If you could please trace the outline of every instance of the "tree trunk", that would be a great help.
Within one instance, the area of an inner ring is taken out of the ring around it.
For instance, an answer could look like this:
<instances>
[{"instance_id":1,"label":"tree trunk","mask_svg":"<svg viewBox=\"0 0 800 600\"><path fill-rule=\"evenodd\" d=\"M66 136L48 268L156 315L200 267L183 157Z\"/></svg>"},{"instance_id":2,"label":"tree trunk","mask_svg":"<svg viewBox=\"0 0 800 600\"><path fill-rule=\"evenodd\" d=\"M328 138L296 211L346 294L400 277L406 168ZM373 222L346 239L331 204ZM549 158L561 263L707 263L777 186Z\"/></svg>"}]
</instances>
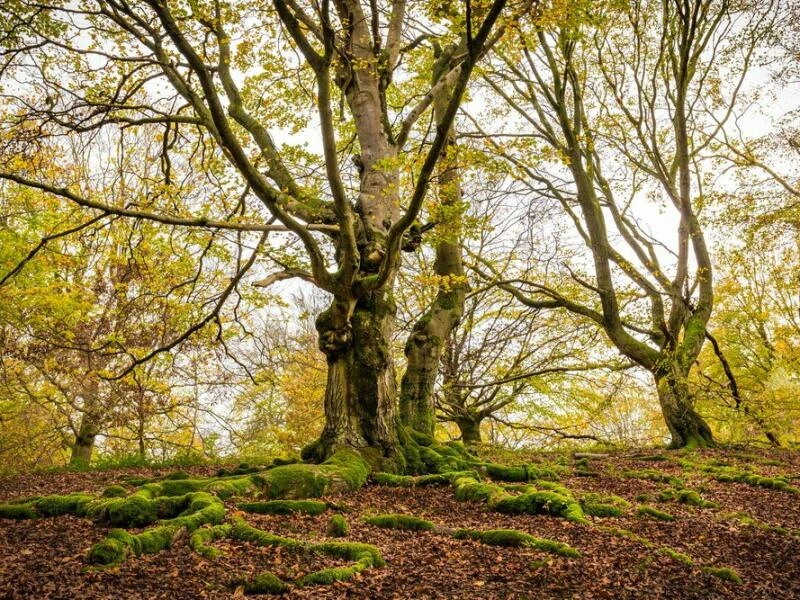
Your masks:
<instances>
[{"instance_id":1,"label":"tree trunk","mask_svg":"<svg viewBox=\"0 0 800 600\"><path fill-rule=\"evenodd\" d=\"M398 443L395 371L390 347L392 330L396 308L391 294L386 288L366 295L356 302L349 317L349 302L337 301L317 319L321 350L325 353L328 361L328 377L324 402L326 424L319 441L304 451L304 457L320 461L330 456L340 448L356 448L383 470L397 470L396 460L400 451Z\"/></svg>"},{"instance_id":2,"label":"tree trunk","mask_svg":"<svg viewBox=\"0 0 800 600\"><path fill-rule=\"evenodd\" d=\"M461 249L461 205L462 199L457 157L455 129L451 127L438 164L438 191L442 208L437 227L436 258L433 270L440 279L438 292L433 304L414 326L405 347L407 367L401 383L400 400L400 410L402 422L416 430L432 436L435 428L435 407L433 391L445 340L463 315L466 288ZM433 71L433 86L450 69L452 57L460 47L452 46L437 58ZM452 86L444 86L434 99L434 112L437 123L440 127L452 92Z\"/></svg>"},{"instance_id":3,"label":"tree trunk","mask_svg":"<svg viewBox=\"0 0 800 600\"><path fill-rule=\"evenodd\" d=\"M88 465L92 456L95 441L98 431L96 426L88 415L84 414L81 420L80 426L71 450L70 465Z\"/></svg>"},{"instance_id":4,"label":"tree trunk","mask_svg":"<svg viewBox=\"0 0 800 600\"><path fill-rule=\"evenodd\" d=\"M482 441L480 428L482 419L478 417L474 419L460 418L455 421L461 434L462 442L467 446L474 446L480 444Z\"/></svg>"},{"instance_id":5,"label":"tree trunk","mask_svg":"<svg viewBox=\"0 0 800 600\"><path fill-rule=\"evenodd\" d=\"M707 423L693 408L694 403L688 388L686 377L681 372L680 367L676 364L670 364L666 372L654 374L660 404L664 418L671 435L671 442L669 447L674 449L681 448L711 447L715 445L711 431Z\"/></svg>"}]
</instances>

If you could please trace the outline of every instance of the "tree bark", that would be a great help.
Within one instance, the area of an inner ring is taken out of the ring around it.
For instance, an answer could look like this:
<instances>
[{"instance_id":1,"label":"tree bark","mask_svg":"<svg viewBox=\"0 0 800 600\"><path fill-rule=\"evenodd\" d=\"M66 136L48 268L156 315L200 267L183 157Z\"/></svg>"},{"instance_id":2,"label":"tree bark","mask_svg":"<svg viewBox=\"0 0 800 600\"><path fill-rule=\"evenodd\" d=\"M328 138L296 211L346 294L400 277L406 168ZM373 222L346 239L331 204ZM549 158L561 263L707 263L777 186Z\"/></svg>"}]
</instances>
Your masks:
<instances>
[{"instance_id":1,"label":"tree bark","mask_svg":"<svg viewBox=\"0 0 800 600\"><path fill-rule=\"evenodd\" d=\"M456 422L460 432L462 441L466 446L474 446L480 444L482 441L481 433L480 429L482 418L476 417L475 419L461 418L457 419Z\"/></svg>"},{"instance_id":2,"label":"tree bark","mask_svg":"<svg viewBox=\"0 0 800 600\"><path fill-rule=\"evenodd\" d=\"M694 401L688 389L687 379L679 365L672 361L661 371L654 374L660 406L666 423L671 435L671 442L668 446L673 449L682 448L711 447L715 445L711 431L707 423L694 409Z\"/></svg>"},{"instance_id":3,"label":"tree bark","mask_svg":"<svg viewBox=\"0 0 800 600\"><path fill-rule=\"evenodd\" d=\"M431 307L414 326L405 347L407 367L401 383L400 400L400 410L402 422L409 427L432 436L435 428L435 405L433 391L446 338L458 323L463 313L466 290L461 248L461 204L462 198L458 165L455 127L451 126L438 165L438 184L439 198L442 206L441 217L437 225L439 238L436 244L434 271L440 279L438 293ZM460 47L453 45L438 56L433 71L432 82L434 86L451 67L452 58ZM442 87L434 100L434 113L438 126L441 126L452 91L452 85Z\"/></svg>"},{"instance_id":4,"label":"tree bark","mask_svg":"<svg viewBox=\"0 0 800 600\"><path fill-rule=\"evenodd\" d=\"M320 337L320 348L326 355L328 362L328 375L324 404L326 424L318 443L305 452L305 456L319 461L330 456L339 448L372 449L370 456L384 469L393 470L400 450L398 445L395 371L390 347L392 330L396 308L391 293L386 288L366 295L353 304L352 314L348 317L348 302L337 301L317 319L317 327Z\"/></svg>"},{"instance_id":5,"label":"tree bark","mask_svg":"<svg viewBox=\"0 0 800 600\"><path fill-rule=\"evenodd\" d=\"M70 465L87 465L91 459L94 447L95 439L99 432L97 427L89 415L85 414L82 417L80 426L71 450Z\"/></svg>"}]
</instances>

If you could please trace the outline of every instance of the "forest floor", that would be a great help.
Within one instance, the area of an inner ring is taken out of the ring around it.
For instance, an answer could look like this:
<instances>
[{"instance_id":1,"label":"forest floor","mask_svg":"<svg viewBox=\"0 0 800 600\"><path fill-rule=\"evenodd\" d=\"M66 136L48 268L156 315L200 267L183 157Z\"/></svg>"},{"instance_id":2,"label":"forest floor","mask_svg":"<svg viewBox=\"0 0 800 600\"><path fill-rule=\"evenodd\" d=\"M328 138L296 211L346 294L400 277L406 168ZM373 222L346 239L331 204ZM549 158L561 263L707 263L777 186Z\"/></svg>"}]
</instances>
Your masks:
<instances>
[{"instance_id":1,"label":"forest floor","mask_svg":"<svg viewBox=\"0 0 800 600\"><path fill-rule=\"evenodd\" d=\"M710 450L690 453L625 452L579 462L569 455L517 455L514 462L547 463L560 468L559 482L579 498L595 493L620 497L631 503L620 517L588 517L588 523L575 523L549 515L507 515L490 511L484 502L457 501L451 486L394 488L369 484L358 492L324 498L336 508L320 514L283 516L236 513L257 528L297 539L323 541L331 515L340 511L351 526L346 540L365 542L379 547L387 566L365 570L348 581L310 587L290 586L285 598L645 598L699 598L800 599L800 452ZM312 552L297 552L278 547L261 547L229 538L214 544L224 554L210 561L191 551L186 537L176 539L168 550L131 557L120 565L100 568L86 564L87 551L111 529L84 518L66 516L29 520L0 519L0 598L230 598L244 595L239 581L268 569L287 582L320 568L347 564ZM83 491L95 493L132 475L159 476L169 470L128 469L111 471L50 473L0 478L0 501L28 496ZM498 547L452 537L452 529L513 529L568 544L580 552L580 558L559 557L528 547ZM403 513L431 520L437 527L429 531L386 530L364 523L364 517L381 513ZM678 483L714 505L701 507L666 498ZM669 522L640 512L643 505L675 517ZM212 466L186 469L194 476L214 474ZM743 475L748 474L749 482L727 481ZM736 572L742 583L724 578ZM228 500L229 514L236 510L236 502ZM711 574L710 569L732 569Z\"/></svg>"}]
</instances>

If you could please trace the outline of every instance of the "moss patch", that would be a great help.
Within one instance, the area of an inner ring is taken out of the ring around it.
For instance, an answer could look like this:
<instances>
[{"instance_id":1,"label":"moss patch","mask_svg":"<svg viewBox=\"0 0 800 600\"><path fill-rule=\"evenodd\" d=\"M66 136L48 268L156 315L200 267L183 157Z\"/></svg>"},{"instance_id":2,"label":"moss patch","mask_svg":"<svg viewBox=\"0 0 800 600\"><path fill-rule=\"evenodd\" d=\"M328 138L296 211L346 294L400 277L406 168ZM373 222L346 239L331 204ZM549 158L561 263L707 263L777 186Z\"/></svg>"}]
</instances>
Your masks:
<instances>
[{"instance_id":1,"label":"moss patch","mask_svg":"<svg viewBox=\"0 0 800 600\"><path fill-rule=\"evenodd\" d=\"M432 530L435 525L431 522L416 516L400 514L383 514L363 519L365 523L382 528L409 530L417 531Z\"/></svg>"},{"instance_id":2,"label":"moss patch","mask_svg":"<svg viewBox=\"0 0 800 600\"><path fill-rule=\"evenodd\" d=\"M535 537L520 531L508 529L487 530L483 531L468 529L459 529L454 532L453 537L457 539L471 539L487 545L510 547L531 547L542 551L567 557L576 558L581 556L580 552L566 544L553 540Z\"/></svg>"},{"instance_id":3,"label":"moss patch","mask_svg":"<svg viewBox=\"0 0 800 600\"><path fill-rule=\"evenodd\" d=\"M706 566L702 567L702 571L707 574L711 575L720 579L732 582L739 584L743 584L743 581L740 575L733 569L729 567L720 567Z\"/></svg>"},{"instance_id":4,"label":"moss patch","mask_svg":"<svg viewBox=\"0 0 800 600\"><path fill-rule=\"evenodd\" d=\"M660 492L657 498L661 501L673 501L702 508L712 508L718 506L713 502L705 500L697 491L688 489L678 489L670 488Z\"/></svg>"},{"instance_id":5,"label":"moss patch","mask_svg":"<svg viewBox=\"0 0 800 600\"><path fill-rule=\"evenodd\" d=\"M643 470L630 470L622 472L622 477L627 478L632 478L652 481L656 482L667 483L675 487L680 488L684 487L683 481L679 478L655 469L645 469Z\"/></svg>"},{"instance_id":6,"label":"moss patch","mask_svg":"<svg viewBox=\"0 0 800 600\"><path fill-rule=\"evenodd\" d=\"M214 541L225 538L230 536L231 526L228 524L211 527L203 527L198 529L193 532L190 538L190 547L196 552L205 558L211 560L218 558L223 553L209 544Z\"/></svg>"},{"instance_id":7,"label":"moss patch","mask_svg":"<svg viewBox=\"0 0 800 600\"><path fill-rule=\"evenodd\" d=\"M349 526L344 516L340 514L334 514L329 521L326 532L327 536L332 537L345 537L349 532Z\"/></svg>"},{"instance_id":8,"label":"moss patch","mask_svg":"<svg viewBox=\"0 0 800 600\"><path fill-rule=\"evenodd\" d=\"M675 517L671 514L648 506L640 506L637 510L637 515L641 516L650 517L658 520L665 521L674 521Z\"/></svg>"},{"instance_id":9,"label":"moss patch","mask_svg":"<svg viewBox=\"0 0 800 600\"><path fill-rule=\"evenodd\" d=\"M244 590L246 594L280 594L284 593L288 590L288 586L274 574L268 571L261 573L251 580L245 583Z\"/></svg>"}]
</instances>

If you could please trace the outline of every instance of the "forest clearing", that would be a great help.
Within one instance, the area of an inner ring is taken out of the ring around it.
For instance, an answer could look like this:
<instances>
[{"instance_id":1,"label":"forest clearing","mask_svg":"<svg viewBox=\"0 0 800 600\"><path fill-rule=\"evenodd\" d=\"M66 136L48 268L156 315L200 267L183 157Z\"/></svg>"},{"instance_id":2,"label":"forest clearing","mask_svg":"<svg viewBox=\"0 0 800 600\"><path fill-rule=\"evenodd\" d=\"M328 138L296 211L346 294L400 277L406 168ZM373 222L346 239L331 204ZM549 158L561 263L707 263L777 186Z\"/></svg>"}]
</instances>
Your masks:
<instances>
[{"instance_id":1,"label":"forest clearing","mask_svg":"<svg viewBox=\"0 0 800 600\"><path fill-rule=\"evenodd\" d=\"M131 555L115 566L99 568L87 560L90 548L108 535L109 527L75 515L4 522L0 532L0 596L7 598L231 598L253 593L254 578L268 570L283 584L275 590L288 598L713 598L787 599L800 597L800 489L800 458L796 453L752 450L728 450L685 453L625 452L589 459L571 459L568 454L528 455L531 473L548 478L513 485L562 485L583 508L585 523L554 514L506 514L490 508L484 499L459 500L452 483L394 487L371 483L357 491L326 495L321 513L261 514L239 510L240 496L226 499L227 521L243 519L254 528L288 539L313 543L349 541L373 545L385 562L326 585L300 584L313 571L348 566L348 561L315 552L228 538L211 543L220 556L205 558L192 549L189 533L174 538L169 547L152 554ZM130 489L135 478L168 478L175 470L130 469L79 473L57 473L0 479L0 499L87 491L97 495L119 482ZM457 529L478 531L512 530L560 544L544 550L509 537L496 540L511 547L458 538ZM433 528L410 529L381 527L365 522L371 516L400 513L431 523ZM342 537L334 537L329 524L334 514L343 515L350 530ZM185 474L194 478L215 474L215 467L193 467ZM731 481L746 473L751 483Z\"/></svg>"}]
</instances>

